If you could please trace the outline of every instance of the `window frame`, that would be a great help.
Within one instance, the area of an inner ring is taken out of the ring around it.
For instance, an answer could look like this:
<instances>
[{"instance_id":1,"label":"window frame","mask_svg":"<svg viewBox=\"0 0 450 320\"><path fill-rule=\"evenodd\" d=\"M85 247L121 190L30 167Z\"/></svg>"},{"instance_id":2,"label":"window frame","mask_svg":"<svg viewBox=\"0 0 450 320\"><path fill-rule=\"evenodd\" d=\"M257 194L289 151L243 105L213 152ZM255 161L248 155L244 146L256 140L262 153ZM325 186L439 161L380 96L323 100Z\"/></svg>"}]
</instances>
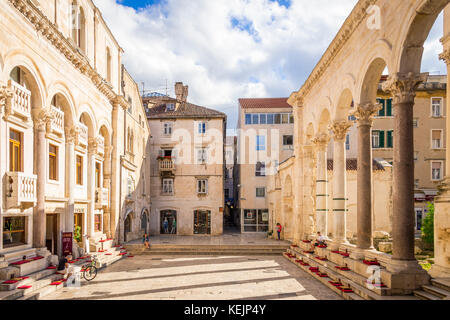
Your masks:
<instances>
[{"instance_id":1,"label":"window frame","mask_svg":"<svg viewBox=\"0 0 450 320\"><path fill-rule=\"evenodd\" d=\"M255 166L255 176L260 177L265 177L266 175L266 165L264 161L258 161ZM258 171L258 168L258 164L260 164L260 167Z\"/></svg>"},{"instance_id":2,"label":"window frame","mask_svg":"<svg viewBox=\"0 0 450 320\"><path fill-rule=\"evenodd\" d=\"M196 190L198 195L207 195L208 193L208 179L197 179L196 183L197 187Z\"/></svg>"},{"instance_id":3,"label":"window frame","mask_svg":"<svg viewBox=\"0 0 450 320\"><path fill-rule=\"evenodd\" d=\"M173 195L174 193L174 179L172 178L166 178L162 179L162 194L167 195ZM165 186L171 187L169 192L165 192ZM168 183L169 182L171 183Z\"/></svg>"},{"instance_id":4,"label":"window frame","mask_svg":"<svg viewBox=\"0 0 450 320\"><path fill-rule=\"evenodd\" d=\"M163 125L163 135L166 136L172 136L173 130L173 122L164 122Z\"/></svg>"},{"instance_id":5,"label":"window frame","mask_svg":"<svg viewBox=\"0 0 450 320\"><path fill-rule=\"evenodd\" d=\"M48 148L48 179L51 181L59 181L58 158L59 153L59 149L56 145L49 143ZM51 150L52 147L56 149L53 153ZM53 167L53 171L52 168L52 161L54 162Z\"/></svg>"},{"instance_id":6,"label":"window frame","mask_svg":"<svg viewBox=\"0 0 450 320\"><path fill-rule=\"evenodd\" d=\"M431 97L431 117L434 118L439 118L443 117L443 98L441 97ZM440 109L439 115L435 115L434 112L434 107L433 100L435 99L439 99L440 102L439 107L439 111Z\"/></svg>"},{"instance_id":7,"label":"window frame","mask_svg":"<svg viewBox=\"0 0 450 320\"><path fill-rule=\"evenodd\" d=\"M84 158L82 155L76 154L75 159L76 164L75 167L76 173L75 178L77 187L78 186L82 186L84 185L83 176L84 172L83 164ZM77 160L81 159L80 160L80 161Z\"/></svg>"},{"instance_id":8,"label":"window frame","mask_svg":"<svg viewBox=\"0 0 450 320\"><path fill-rule=\"evenodd\" d=\"M256 135L256 151L265 151L266 149L266 136L262 135ZM261 140L262 138L262 142L261 144Z\"/></svg>"},{"instance_id":9,"label":"window frame","mask_svg":"<svg viewBox=\"0 0 450 320\"><path fill-rule=\"evenodd\" d=\"M431 129L431 149L436 150L440 150L444 149L444 143L443 139L444 139L443 133L443 129ZM434 141L437 141L433 139L433 133L434 131L438 131L440 132L439 147L435 147L434 145Z\"/></svg>"},{"instance_id":10,"label":"window frame","mask_svg":"<svg viewBox=\"0 0 450 320\"><path fill-rule=\"evenodd\" d=\"M23 172L23 132L10 128L9 131L9 171L12 172ZM15 140L17 139L11 137L11 133L16 133L19 140ZM18 159L16 160L16 154ZM17 149L17 153L15 152ZM17 167L16 169L16 165L17 163Z\"/></svg>"},{"instance_id":11,"label":"window frame","mask_svg":"<svg viewBox=\"0 0 450 320\"><path fill-rule=\"evenodd\" d=\"M264 187L256 187L255 190L255 197L258 198L266 198L266 188ZM261 190L263 191L262 195L258 194L258 190L261 191Z\"/></svg>"},{"instance_id":12,"label":"window frame","mask_svg":"<svg viewBox=\"0 0 450 320\"><path fill-rule=\"evenodd\" d=\"M430 162L431 176L431 181L442 181L444 177L444 161L440 160L435 160ZM440 175L439 179L435 179L433 173L433 164L436 163L440 163Z\"/></svg>"}]
</instances>

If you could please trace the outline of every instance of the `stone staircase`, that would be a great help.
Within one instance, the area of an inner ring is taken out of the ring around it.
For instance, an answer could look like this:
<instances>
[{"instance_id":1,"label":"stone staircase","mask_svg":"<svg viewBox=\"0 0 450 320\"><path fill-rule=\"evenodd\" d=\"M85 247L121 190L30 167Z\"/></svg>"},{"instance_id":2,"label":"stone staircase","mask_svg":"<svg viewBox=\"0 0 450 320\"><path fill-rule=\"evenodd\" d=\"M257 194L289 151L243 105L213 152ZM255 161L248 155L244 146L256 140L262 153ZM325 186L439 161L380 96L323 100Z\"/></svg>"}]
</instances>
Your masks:
<instances>
[{"instance_id":1,"label":"stone staircase","mask_svg":"<svg viewBox=\"0 0 450 320\"><path fill-rule=\"evenodd\" d=\"M188 245L166 244L156 244L150 245L150 249L146 249L142 244L127 244L127 247L131 254L141 255L145 254L146 255L236 255L240 256L257 255L279 255L286 251L287 248L289 248L289 244L270 245Z\"/></svg>"},{"instance_id":2,"label":"stone staircase","mask_svg":"<svg viewBox=\"0 0 450 320\"><path fill-rule=\"evenodd\" d=\"M414 291L415 296L422 300L450 300L450 279L446 279L442 278L443 279L432 279L430 285L424 285L421 290Z\"/></svg>"},{"instance_id":3,"label":"stone staircase","mask_svg":"<svg viewBox=\"0 0 450 320\"><path fill-rule=\"evenodd\" d=\"M14 261L8 261L5 268L5 260L0 261L4 267L0 271L0 300L36 300L49 294L61 289L65 286L65 282L56 283L64 277L56 271L56 266L51 264L49 258L45 257L35 260L30 259L37 256L33 256L28 256L31 261L23 264L13 265ZM89 255L73 260L72 265L80 267L90 262L93 256L97 256L97 268L100 270L130 255L126 252L124 248L107 244L105 249L99 249L99 252L94 252ZM33 252L32 249L29 254Z\"/></svg>"},{"instance_id":4,"label":"stone staircase","mask_svg":"<svg viewBox=\"0 0 450 320\"><path fill-rule=\"evenodd\" d=\"M396 295L391 288L392 275L377 261L373 261L357 260L350 258L348 253L337 250L333 251L327 248L321 248L315 247L314 251L311 251L311 244L302 242L298 245L293 245L284 253L284 257L321 282L326 286L347 300L404 300L417 299L417 297L406 295Z\"/></svg>"}]
</instances>

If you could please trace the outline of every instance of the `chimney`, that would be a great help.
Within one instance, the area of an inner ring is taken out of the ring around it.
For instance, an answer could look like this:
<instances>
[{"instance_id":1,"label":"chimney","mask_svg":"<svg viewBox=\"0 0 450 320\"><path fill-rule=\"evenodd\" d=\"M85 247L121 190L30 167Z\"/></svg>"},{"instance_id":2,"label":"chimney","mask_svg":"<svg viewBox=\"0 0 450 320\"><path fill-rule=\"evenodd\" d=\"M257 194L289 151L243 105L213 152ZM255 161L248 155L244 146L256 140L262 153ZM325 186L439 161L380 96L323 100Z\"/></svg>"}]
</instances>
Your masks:
<instances>
[{"instance_id":1,"label":"chimney","mask_svg":"<svg viewBox=\"0 0 450 320\"><path fill-rule=\"evenodd\" d=\"M185 102L187 101L188 91L188 86L184 86L182 82L176 82L175 85L175 89L176 99L180 101Z\"/></svg>"}]
</instances>

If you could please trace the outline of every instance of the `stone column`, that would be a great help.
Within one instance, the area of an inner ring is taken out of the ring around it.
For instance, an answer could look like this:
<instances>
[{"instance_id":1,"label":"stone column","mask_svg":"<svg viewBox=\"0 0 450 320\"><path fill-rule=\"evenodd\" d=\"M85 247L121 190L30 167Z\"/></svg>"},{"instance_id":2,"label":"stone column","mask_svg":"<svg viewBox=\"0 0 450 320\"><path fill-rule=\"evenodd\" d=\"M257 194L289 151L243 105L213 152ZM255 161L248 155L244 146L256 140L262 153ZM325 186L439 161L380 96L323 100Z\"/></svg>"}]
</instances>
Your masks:
<instances>
[{"instance_id":1,"label":"stone column","mask_svg":"<svg viewBox=\"0 0 450 320\"><path fill-rule=\"evenodd\" d=\"M317 169L316 192L316 226L317 232L320 232L324 237L328 237L328 227L327 223L328 207L328 190L327 186L328 182L327 173L327 147L329 143L330 139L329 135L325 133L319 133L312 142L315 145L317 153Z\"/></svg>"},{"instance_id":2,"label":"stone column","mask_svg":"<svg viewBox=\"0 0 450 320\"><path fill-rule=\"evenodd\" d=\"M333 157L333 242L335 246L343 243L347 243L346 236L346 221L347 209L346 205L347 201L346 182L346 156L345 143L348 130L352 125L349 121L344 120L334 122L330 127L330 129L333 133L334 148Z\"/></svg>"},{"instance_id":3,"label":"stone column","mask_svg":"<svg viewBox=\"0 0 450 320\"><path fill-rule=\"evenodd\" d=\"M380 109L381 106L369 103L364 105L358 105L354 114L357 120L358 136L357 174L357 248L362 250L373 248L372 227L372 151L371 130L373 122L373 118Z\"/></svg>"},{"instance_id":4,"label":"stone column","mask_svg":"<svg viewBox=\"0 0 450 320\"><path fill-rule=\"evenodd\" d=\"M107 236L108 238L112 238L110 226L111 204L111 155L113 148L112 146L106 146L105 151L103 169L103 187L108 189L109 198L108 201L108 207L104 208L103 217L103 231Z\"/></svg>"},{"instance_id":5,"label":"stone column","mask_svg":"<svg viewBox=\"0 0 450 320\"><path fill-rule=\"evenodd\" d=\"M97 149L98 145L96 138L90 138L88 146L88 170L87 187L89 204L88 207L88 222L87 231L90 238L92 238L95 232L95 205L96 197L95 174L95 157L97 153Z\"/></svg>"},{"instance_id":6,"label":"stone column","mask_svg":"<svg viewBox=\"0 0 450 320\"><path fill-rule=\"evenodd\" d=\"M46 163L46 125L52 118L52 114L50 110L46 109L33 109L34 133L34 172L37 176L37 182L36 186L37 200L33 214L33 247L38 248L46 248L46 224L45 201L46 172L47 173L45 162Z\"/></svg>"},{"instance_id":7,"label":"stone column","mask_svg":"<svg viewBox=\"0 0 450 320\"><path fill-rule=\"evenodd\" d=\"M402 261L409 260L415 260L414 249L414 231L415 223L414 200L414 158L413 113L414 100L416 93L416 89L419 84L426 81L428 74L404 74L398 73L389 77L387 81L383 84L383 91L390 92L393 96L393 106L395 110L394 123L394 137L393 194L393 259Z\"/></svg>"},{"instance_id":8,"label":"stone column","mask_svg":"<svg viewBox=\"0 0 450 320\"><path fill-rule=\"evenodd\" d=\"M303 148L304 163L303 188L304 215L303 220L303 240L311 240L315 238L315 216L314 212L316 207L316 177L315 173L316 169L316 158L313 145L305 145Z\"/></svg>"},{"instance_id":9,"label":"stone column","mask_svg":"<svg viewBox=\"0 0 450 320\"><path fill-rule=\"evenodd\" d=\"M75 145L77 142L78 136L78 132L76 127L72 127L65 133L66 143L66 196L68 199L66 210L65 225L65 232L74 232L74 210L75 202L74 198L75 180Z\"/></svg>"}]
</instances>

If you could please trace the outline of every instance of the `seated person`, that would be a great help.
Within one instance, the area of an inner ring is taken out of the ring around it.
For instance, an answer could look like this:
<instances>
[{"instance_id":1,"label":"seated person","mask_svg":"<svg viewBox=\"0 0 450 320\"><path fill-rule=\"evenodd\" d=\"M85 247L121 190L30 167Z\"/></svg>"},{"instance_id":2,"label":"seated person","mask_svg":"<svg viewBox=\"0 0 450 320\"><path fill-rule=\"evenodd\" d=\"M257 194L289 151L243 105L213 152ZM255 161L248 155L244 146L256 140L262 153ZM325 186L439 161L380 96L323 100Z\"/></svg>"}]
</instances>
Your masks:
<instances>
[{"instance_id":1,"label":"seated person","mask_svg":"<svg viewBox=\"0 0 450 320\"><path fill-rule=\"evenodd\" d=\"M312 245L312 249L311 249L312 251L316 248L314 247L326 245L325 238L320 232L317 232L317 236L318 236L316 240L314 240L316 241L311 243L313 243Z\"/></svg>"},{"instance_id":2,"label":"seated person","mask_svg":"<svg viewBox=\"0 0 450 320\"><path fill-rule=\"evenodd\" d=\"M66 257L63 256L60 260L58 265L57 272L58 272L65 275L64 276L63 278L65 279L69 278L72 275L71 270L72 272L70 264L68 262L72 260L72 256L70 255L69 255Z\"/></svg>"}]
</instances>

